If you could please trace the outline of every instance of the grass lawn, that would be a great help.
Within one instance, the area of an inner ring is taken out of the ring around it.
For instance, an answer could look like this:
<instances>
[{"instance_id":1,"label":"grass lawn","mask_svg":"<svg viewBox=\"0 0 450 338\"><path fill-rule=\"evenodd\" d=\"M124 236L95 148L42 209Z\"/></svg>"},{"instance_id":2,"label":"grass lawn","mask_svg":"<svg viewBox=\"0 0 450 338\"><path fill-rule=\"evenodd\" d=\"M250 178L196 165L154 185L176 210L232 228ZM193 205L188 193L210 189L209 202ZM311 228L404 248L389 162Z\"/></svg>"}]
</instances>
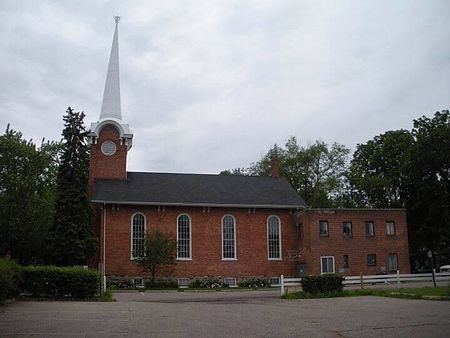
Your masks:
<instances>
[{"instance_id":1,"label":"grass lawn","mask_svg":"<svg viewBox=\"0 0 450 338\"><path fill-rule=\"evenodd\" d=\"M435 299L450 300L450 286L445 287L432 287L412 288L390 289L366 289L344 290L340 292L334 292L318 294L308 294L301 291L286 294L281 298L288 299L299 299L322 298L344 297L361 296L376 296L400 298L417 299Z\"/></svg>"}]
</instances>

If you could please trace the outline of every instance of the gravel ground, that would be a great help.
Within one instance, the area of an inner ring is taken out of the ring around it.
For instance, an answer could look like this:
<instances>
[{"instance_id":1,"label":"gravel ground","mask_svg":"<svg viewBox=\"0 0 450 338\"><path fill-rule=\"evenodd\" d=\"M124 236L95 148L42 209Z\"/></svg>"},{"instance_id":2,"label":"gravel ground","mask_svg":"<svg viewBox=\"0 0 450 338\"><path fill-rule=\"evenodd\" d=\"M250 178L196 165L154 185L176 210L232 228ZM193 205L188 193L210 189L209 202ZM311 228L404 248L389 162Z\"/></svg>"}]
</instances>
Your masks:
<instances>
[{"instance_id":1,"label":"gravel ground","mask_svg":"<svg viewBox=\"0 0 450 338\"><path fill-rule=\"evenodd\" d=\"M28 336L39 337L115 337L119 336L144 337L341 337L449 337L450 327L450 302L446 301L411 300L379 297L356 297L325 299L297 300L281 300L277 292L269 291L246 291L242 292L149 292L115 293L116 302L108 303L94 302L20 301L0 308L0 337Z\"/></svg>"}]
</instances>

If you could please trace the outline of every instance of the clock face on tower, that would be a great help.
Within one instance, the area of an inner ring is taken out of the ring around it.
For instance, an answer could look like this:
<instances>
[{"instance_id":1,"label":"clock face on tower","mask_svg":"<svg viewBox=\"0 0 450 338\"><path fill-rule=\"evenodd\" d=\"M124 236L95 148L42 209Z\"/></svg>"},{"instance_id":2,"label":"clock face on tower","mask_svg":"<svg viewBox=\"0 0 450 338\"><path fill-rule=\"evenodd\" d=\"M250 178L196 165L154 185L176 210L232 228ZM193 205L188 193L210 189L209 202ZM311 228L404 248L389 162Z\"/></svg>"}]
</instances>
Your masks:
<instances>
[{"instance_id":1,"label":"clock face on tower","mask_svg":"<svg viewBox=\"0 0 450 338\"><path fill-rule=\"evenodd\" d=\"M110 140L106 140L108 141L103 142L101 146L101 150L104 155L107 156L112 156L116 151L116 147L115 143Z\"/></svg>"}]
</instances>

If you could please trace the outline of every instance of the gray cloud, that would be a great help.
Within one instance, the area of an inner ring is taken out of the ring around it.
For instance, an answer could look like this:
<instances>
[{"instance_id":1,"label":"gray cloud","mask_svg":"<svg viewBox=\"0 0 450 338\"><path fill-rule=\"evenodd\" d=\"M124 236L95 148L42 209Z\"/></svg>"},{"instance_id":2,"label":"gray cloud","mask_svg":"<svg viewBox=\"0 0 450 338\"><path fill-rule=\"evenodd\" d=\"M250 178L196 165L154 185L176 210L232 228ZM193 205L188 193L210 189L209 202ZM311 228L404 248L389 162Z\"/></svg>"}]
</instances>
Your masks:
<instances>
[{"instance_id":1,"label":"gray cloud","mask_svg":"<svg viewBox=\"0 0 450 338\"><path fill-rule=\"evenodd\" d=\"M129 1L78 2L68 1L1 1L2 18L0 25L0 128L8 123L31 139L59 139L62 127L62 115L68 104L87 113L87 124L98 119L114 23L111 15L122 14L119 31L121 67L122 108L124 120L134 129L134 145L129 155L128 170L191 172L217 172L226 168L244 166L257 159L274 143L282 144L292 134L305 143L319 138L327 142L337 141L351 147L387 130L411 127L412 119L450 106L450 28L448 24L450 5L448 1L363 2L359 1Z\"/></svg>"}]
</instances>

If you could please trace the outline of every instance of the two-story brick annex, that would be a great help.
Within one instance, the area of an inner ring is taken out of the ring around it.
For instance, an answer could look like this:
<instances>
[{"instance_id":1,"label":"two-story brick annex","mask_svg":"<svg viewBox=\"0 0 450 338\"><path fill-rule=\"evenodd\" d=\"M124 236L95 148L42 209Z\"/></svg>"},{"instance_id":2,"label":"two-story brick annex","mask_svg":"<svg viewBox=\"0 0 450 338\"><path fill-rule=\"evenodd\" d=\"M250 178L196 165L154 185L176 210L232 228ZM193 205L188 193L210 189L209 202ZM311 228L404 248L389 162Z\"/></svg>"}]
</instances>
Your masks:
<instances>
[{"instance_id":1,"label":"two-story brick annex","mask_svg":"<svg viewBox=\"0 0 450 338\"><path fill-rule=\"evenodd\" d=\"M97 212L97 230L100 246L100 258L105 276L118 276L141 277L145 275L134 261L134 256L142 245L145 234L154 228L170 233L177 239L177 263L172 276L180 279L207 276L220 276L238 280L244 277L276 277L282 275L291 276L337 272L345 275L385 273L399 269L403 273L410 272L405 209L309 209L285 178L278 177L277 165L274 161L271 177L228 176L218 175L140 172L126 172L127 157L132 145L133 136L128 125L123 123L120 100L118 37L118 17L116 23L99 121L90 125L90 172L89 189L92 202Z\"/></svg>"}]
</instances>

